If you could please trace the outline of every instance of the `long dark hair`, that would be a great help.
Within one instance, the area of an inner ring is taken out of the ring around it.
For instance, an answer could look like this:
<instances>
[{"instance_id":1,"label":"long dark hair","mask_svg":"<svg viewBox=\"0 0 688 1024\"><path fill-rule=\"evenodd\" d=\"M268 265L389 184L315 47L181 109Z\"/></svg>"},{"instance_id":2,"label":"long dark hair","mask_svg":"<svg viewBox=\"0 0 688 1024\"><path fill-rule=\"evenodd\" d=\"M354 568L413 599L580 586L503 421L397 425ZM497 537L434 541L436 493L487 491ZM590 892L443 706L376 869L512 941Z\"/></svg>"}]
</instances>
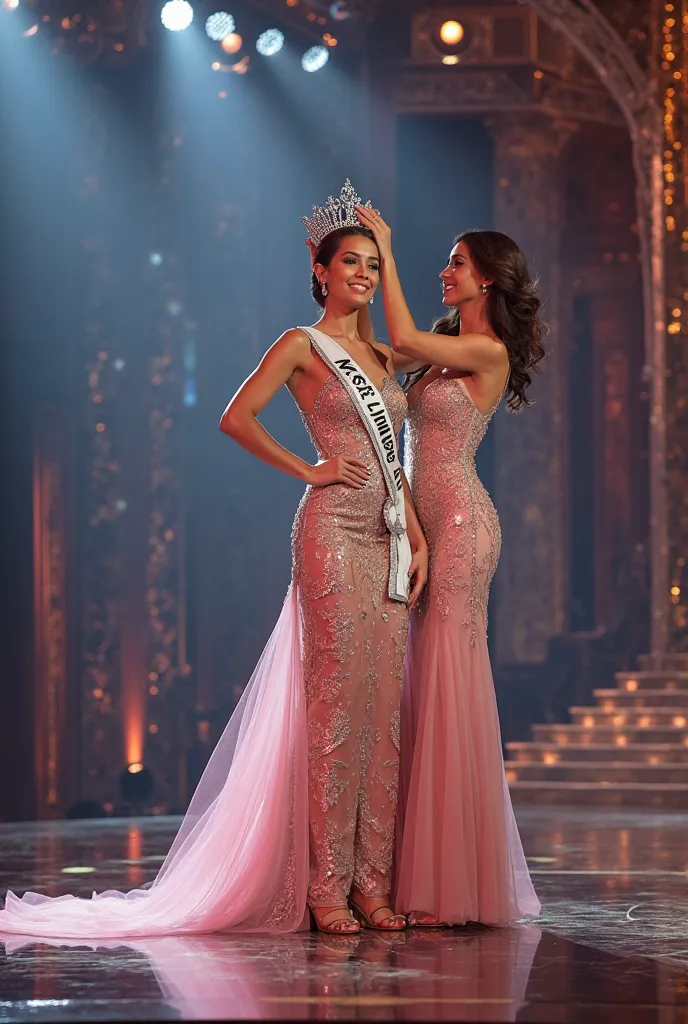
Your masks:
<instances>
[{"instance_id":1,"label":"long dark hair","mask_svg":"<svg viewBox=\"0 0 688 1024\"><path fill-rule=\"evenodd\" d=\"M346 237L354 235L361 235L375 241L372 231L362 226L343 227L332 232L325 237L316 251L315 262L327 267L338 251L341 240ZM313 270L311 284L311 294L317 304L323 308L325 307L325 300L320 283Z\"/></svg>"},{"instance_id":2,"label":"long dark hair","mask_svg":"<svg viewBox=\"0 0 688 1024\"><path fill-rule=\"evenodd\" d=\"M497 231L468 231L457 236L453 243L465 242L475 268L491 282L486 298L486 315L493 332L507 347L511 368L506 390L508 407L513 411L532 404L526 397L526 392L532 381L532 374L541 372L539 366L545 355L543 341L546 334L546 326L539 315L540 301L535 281L531 278L524 254L509 236ZM435 333L454 335L460 334L460 313L458 308L452 308L448 313L435 321L432 328Z\"/></svg>"}]
</instances>

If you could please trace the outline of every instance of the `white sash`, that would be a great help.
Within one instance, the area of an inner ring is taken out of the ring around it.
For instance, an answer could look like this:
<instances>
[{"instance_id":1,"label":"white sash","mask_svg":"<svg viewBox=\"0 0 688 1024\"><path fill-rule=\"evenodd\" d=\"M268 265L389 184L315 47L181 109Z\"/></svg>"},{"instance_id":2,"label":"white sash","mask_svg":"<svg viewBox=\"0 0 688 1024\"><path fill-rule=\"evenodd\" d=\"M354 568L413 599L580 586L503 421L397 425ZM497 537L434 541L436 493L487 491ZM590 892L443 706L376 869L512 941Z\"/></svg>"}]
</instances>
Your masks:
<instances>
[{"instance_id":1,"label":"white sash","mask_svg":"<svg viewBox=\"0 0 688 1024\"><path fill-rule=\"evenodd\" d=\"M409 585L409 573L412 557L406 526L406 517L401 465L399 461L394 428L381 395L378 390L347 352L332 338L315 328L302 328L320 356L345 387L366 428L376 450L389 495L383 509L385 523L390 533L390 571L388 593L390 599L402 602L408 601Z\"/></svg>"}]
</instances>

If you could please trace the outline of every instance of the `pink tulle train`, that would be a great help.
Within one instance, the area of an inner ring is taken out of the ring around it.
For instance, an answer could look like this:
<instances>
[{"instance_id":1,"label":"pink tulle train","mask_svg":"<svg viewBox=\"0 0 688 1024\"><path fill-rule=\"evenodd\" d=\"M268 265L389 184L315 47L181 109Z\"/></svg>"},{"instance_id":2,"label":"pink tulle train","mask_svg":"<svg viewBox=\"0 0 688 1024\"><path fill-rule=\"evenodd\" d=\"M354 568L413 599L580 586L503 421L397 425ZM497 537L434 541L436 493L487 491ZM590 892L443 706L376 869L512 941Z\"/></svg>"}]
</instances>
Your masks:
<instances>
[{"instance_id":1,"label":"pink tulle train","mask_svg":"<svg viewBox=\"0 0 688 1024\"><path fill-rule=\"evenodd\" d=\"M468 643L468 629L455 617L444 618L432 601L426 611L412 614L402 707L402 757L396 869L397 911L424 911L452 924L474 922L499 926L540 912L540 904L532 885L515 820L504 771L498 715L485 633L479 628L474 647Z\"/></svg>"},{"instance_id":2,"label":"pink tulle train","mask_svg":"<svg viewBox=\"0 0 688 1024\"><path fill-rule=\"evenodd\" d=\"M280 933L296 930L308 924L306 902L309 866L306 711L302 672L302 632L297 588L291 587L280 616L251 679L210 760L167 857L151 887L125 893L111 890L83 899L69 895L53 898L29 892L20 899L8 892L5 909L0 912L0 933L53 937L114 938L199 933L230 930Z\"/></svg>"}]
</instances>

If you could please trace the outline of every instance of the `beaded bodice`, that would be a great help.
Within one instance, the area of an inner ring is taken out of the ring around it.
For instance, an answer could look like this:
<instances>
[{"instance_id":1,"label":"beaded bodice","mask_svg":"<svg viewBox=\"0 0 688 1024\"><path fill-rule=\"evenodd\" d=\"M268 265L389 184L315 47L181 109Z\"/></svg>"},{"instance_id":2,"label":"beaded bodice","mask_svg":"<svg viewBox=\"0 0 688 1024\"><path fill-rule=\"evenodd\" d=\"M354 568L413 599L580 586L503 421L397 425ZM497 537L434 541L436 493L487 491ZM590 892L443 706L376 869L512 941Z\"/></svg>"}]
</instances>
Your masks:
<instances>
[{"instance_id":1,"label":"beaded bodice","mask_svg":"<svg viewBox=\"0 0 688 1024\"><path fill-rule=\"evenodd\" d=\"M486 415L479 412L461 379L442 375L423 387L415 386L409 394L409 415L405 454L405 468L411 485L416 508L430 550L430 578L429 595L437 600L443 617L449 616L460 591L468 591L469 613L461 620L471 627L471 641L475 638L477 613L481 608L485 613L490 582L496 566L501 543L501 535L496 511L476 472L475 454L499 402Z\"/></svg>"},{"instance_id":2,"label":"beaded bodice","mask_svg":"<svg viewBox=\"0 0 688 1024\"><path fill-rule=\"evenodd\" d=\"M301 415L320 459L328 459L338 455L348 455L361 459L367 466L370 476L366 485L361 491L338 483L325 488L308 488L310 511L329 509L333 512L342 512L346 506L369 518L371 523L382 523L382 510L388 494L376 451L361 418L348 393L337 377L333 373L325 382L317 397L311 413ZM408 409L405 395L395 379L386 376L379 388L397 434L401 429Z\"/></svg>"},{"instance_id":3,"label":"beaded bodice","mask_svg":"<svg viewBox=\"0 0 688 1024\"><path fill-rule=\"evenodd\" d=\"M371 443L359 413L344 387L335 375L331 374L325 381L318 395L311 413L301 415L320 457L329 458L337 454L347 454L346 441L358 445ZM400 431L407 413L407 400L400 386L394 378L385 376L379 389L382 395L396 433Z\"/></svg>"},{"instance_id":4,"label":"beaded bodice","mask_svg":"<svg viewBox=\"0 0 688 1024\"><path fill-rule=\"evenodd\" d=\"M412 389L409 395L409 417L407 443L407 470L412 473L416 459L432 452L434 466L439 466L445 463L453 464L458 460L472 462L498 404L486 415L481 414L469 395L461 378L440 376L424 387ZM421 432L423 436L423 447L421 452L420 443Z\"/></svg>"}]
</instances>

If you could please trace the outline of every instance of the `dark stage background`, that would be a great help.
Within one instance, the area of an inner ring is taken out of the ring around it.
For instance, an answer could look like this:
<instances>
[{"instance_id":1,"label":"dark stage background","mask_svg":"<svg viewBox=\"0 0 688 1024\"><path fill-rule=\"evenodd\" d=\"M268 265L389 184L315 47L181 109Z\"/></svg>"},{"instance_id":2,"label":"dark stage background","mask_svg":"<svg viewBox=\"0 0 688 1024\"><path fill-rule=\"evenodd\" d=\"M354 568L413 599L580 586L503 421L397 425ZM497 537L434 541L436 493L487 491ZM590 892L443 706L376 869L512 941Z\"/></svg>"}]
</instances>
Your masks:
<instances>
[{"instance_id":1,"label":"dark stage background","mask_svg":"<svg viewBox=\"0 0 688 1024\"><path fill-rule=\"evenodd\" d=\"M559 472L535 499L526 466L551 439L546 417L517 458L498 441L507 421L504 409L480 450L479 471L512 532L505 472L511 466L526 495L565 524L540 561L553 589L529 610L532 634L515 628L511 609L538 592L539 582L508 569L509 591L493 603L490 635L508 738L555 711L569 693L545 697L542 666L552 663L551 639L608 627L617 595L608 578L616 558L622 582L640 558L640 592L644 592L646 410L640 381L642 337L629 141L623 124L580 122L550 179L519 176L514 160L554 167L532 144L552 135L548 120L525 119L525 153L507 156L499 113L452 101L393 100L391 81L411 60L411 2L394 23L346 31L324 70L305 75L298 60L313 36L307 24L290 23L284 50L267 60L252 53L249 74L214 72L212 60L236 61L205 37L200 15L189 32L176 34L148 25L146 46L122 68L83 62L52 50L53 40L24 38L0 19L1 259L3 566L0 595L4 639L0 719L5 724L0 764L0 820L58 816L83 800L122 811L117 779L125 764L146 762L156 780L155 810L180 810L268 637L289 583L291 523L302 486L252 459L216 429L224 405L275 338L292 325L313 322L319 313L309 296L309 264L300 217L340 188L346 176L393 221L402 280L419 326L441 313L438 277L456 232L522 223L522 241L540 275L558 353L538 394L539 415L549 416L553 402L564 425L559 452L545 457ZM308 459L314 452L286 389L267 410L263 421L282 443ZM621 350L621 449L605 438L604 345ZM266 5L237 2L231 7L246 41L274 23ZM557 225L536 210L544 182L557 201ZM612 487L619 508L635 509L617 522L603 519ZM621 479L608 483L604 468L625 460ZM613 338L600 338L601 294ZM624 662L636 648L628 643L614 649ZM594 151L606 169L594 173L588 157ZM506 179L518 190L505 206ZM381 301L373 316L383 337ZM615 279L607 274L612 238ZM633 643L646 649L641 627Z\"/></svg>"}]
</instances>

